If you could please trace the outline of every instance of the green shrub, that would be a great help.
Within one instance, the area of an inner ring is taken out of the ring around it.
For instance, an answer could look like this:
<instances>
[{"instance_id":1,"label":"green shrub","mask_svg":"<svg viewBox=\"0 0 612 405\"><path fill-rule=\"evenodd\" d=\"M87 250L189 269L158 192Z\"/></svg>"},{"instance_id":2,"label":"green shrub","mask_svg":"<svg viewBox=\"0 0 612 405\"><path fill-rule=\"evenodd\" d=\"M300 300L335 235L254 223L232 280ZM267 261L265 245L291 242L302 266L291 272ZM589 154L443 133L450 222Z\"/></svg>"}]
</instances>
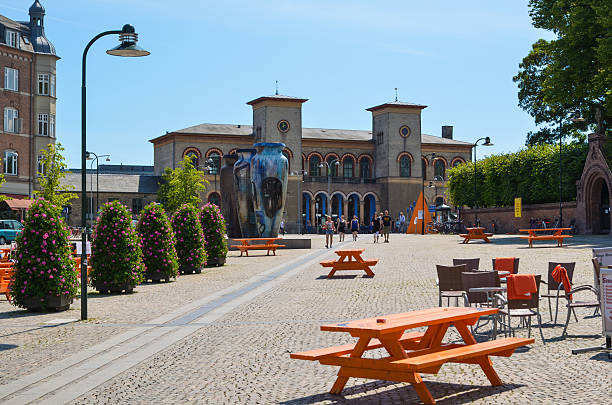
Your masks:
<instances>
[{"instance_id":1,"label":"green shrub","mask_svg":"<svg viewBox=\"0 0 612 405\"><path fill-rule=\"evenodd\" d=\"M175 234L176 243L175 245L179 263L179 269L183 272L200 272L202 266L206 265L207 253L204 248L204 236L202 232L202 227L198 216L198 212L194 205L190 204L183 204L172 217L172 224Z\"/></svg>"},{"instance_id":2,"label":"green shrub","mask_svg":"<svg viewBox=\"0 0 612 405\"><path fill-rule=\"evenodd\" d=\"M225 237L226 231L226 224L224 218L216 204L205 204L202 208L200 214L200 218L202 225L205 238L205 247L209 257L225 257L228 251L227 242Z\"/></svg>"},{"instance_id":3,"label":"green shrub","mask_svg":"<svg viewBox=\"0 0 612 405\"><path fill-rule=\"evenodd\" d=\"M472 162L458 165L448 171L449 178L448 183L450 201L457 206L483 207L508 206L513 205L515 197L521 197L523 204L533 204L555 202L559 202L559 145L536 145L511 154L494 155L478 161L476 167L476 196L474 192L474 166ZM589 145L578 143L563 145L562 155L563 181L563 201L573 201L576 197L576 181L581 177Z\"/></svg>"},{"instance_id":4,"label":"green shrub","mask_svg":"<svg viewBox=\"0 0 612 405\"><path fill-rule=\"evenodd\" d=\"M162 206L155 203L151 203L142 210L136 228L141 240L145 273L144 279L157 281L163 279L168 280L177 276L178 268L178 262L175 247L175 236L169 220Z\"/></svg>"},{"instance_id":5,"label":"green shrub","mask_svg":"<svg viewBox=\"0 0 612 405\"><path fill-rule=\"evenodd\" d=\"M90 277L92 286L101 291L120 291L125 288L128 292L142 281L144 266L142 259L142 253L139 239L131 223L131 216L126 207L118 201L114 201L104 204L101 208L100 213L92 234L92 246L91 259L92 269Z\"/></svg>"},{"instance_id":6,"label":"green shrub","mask_svg":"<svg viewBox=\"0 0 612 405\"><path fill-rule=\"evenodd\" d=\"M16 239L17 245L14 282L11 287L11 293L14 305L25 308L28 301L33 299L40 302L44 309L45 296L64 296L71 299L77 295L79 284L75 267L76 263L72 258L69 243L69 232L61 216L61 208L54 205L42 199L38 199L30 207L27 214L23 231Z\"/></svg>"}]
</instances>

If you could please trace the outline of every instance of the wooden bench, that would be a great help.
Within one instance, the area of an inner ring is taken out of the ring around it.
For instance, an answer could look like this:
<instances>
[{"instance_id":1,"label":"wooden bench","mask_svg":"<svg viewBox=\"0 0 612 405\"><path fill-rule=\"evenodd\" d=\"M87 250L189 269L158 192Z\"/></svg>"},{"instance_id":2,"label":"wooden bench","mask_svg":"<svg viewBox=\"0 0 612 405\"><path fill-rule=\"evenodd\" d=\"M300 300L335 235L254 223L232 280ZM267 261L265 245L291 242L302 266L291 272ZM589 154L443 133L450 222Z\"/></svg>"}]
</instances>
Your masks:
<instances>
[{"instance_id":1,"label":"wooden bench","mask_svg":"<svg viewBox=\"0 0 612 405\"><path fill-rule=\"evenodd\" d=\"M231 247L239 249L241 253L240 256L242 256L244 252L248 258L248 250L266 250L268 256L271 251L275 257L276 253L277 248L285 247L285 245L274 243L282 238L276 237L269 238L238 238L233 240L242 243L239 245L234 245ZM265 242L263 243L256 243L258 242Z\"/></svg>"},{"instance_id":2,"label":"wooden bench","mask_svg":"<svg viewBox=\"0 0 612 405\"><path fill-rule=\"evenodd\" d=\"M530 235L524 236L520 236L520 238L528 240L529 246L531 249L533 246L533 242L537 240L557 240L557 247L562 247L565 238L570 238L574 236L561 233L564 231L568 231L572 228L545 228L543 229L520 229L519 232L526 232ZM553 234L540 235L536 234L539 232L553 232Z\"/></svg>"},{"instance_id":3,"label":"wooden bench","mask_svg":"<svg viewBox=\"0 0 612 405\"><path fill-rule=\"evenodd\" d=\"M296 359L316 361L329 357L336 357L350 354L355 348L356 344L347 344L326 348L318 349L297 353L291 353L289 358ZM400 338L400 342L403 345L407 345L410 343L418 343L424 335L424 332L406 332ZM370 350L382 348L383 344L376 338L370 340L365 350Z\"/></svg>"},{"instance_id":4,"label":"wooden bench","mask_svg":"<svg viewBox=\"0 0 612 405\"><path fill-rule=\"evenodd\" d=\"M5 294L5 295L10 304L11 302L10 287L13 280L14 274L14 269L10 268L0 267L0 294Z\"/></svg>"}]
</instances>

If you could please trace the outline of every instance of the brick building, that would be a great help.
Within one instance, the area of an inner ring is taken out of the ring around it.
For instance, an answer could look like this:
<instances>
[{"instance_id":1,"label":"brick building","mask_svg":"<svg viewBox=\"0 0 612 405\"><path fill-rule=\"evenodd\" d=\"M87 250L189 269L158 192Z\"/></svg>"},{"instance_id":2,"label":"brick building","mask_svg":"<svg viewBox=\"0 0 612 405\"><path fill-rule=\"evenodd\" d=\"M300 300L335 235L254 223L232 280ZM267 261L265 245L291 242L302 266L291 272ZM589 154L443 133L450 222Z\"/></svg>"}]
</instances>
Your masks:
<instances>
[{"instance_id":1,"label":"brick building","mask_svg":"<svg viewBox=\"0 0 612 405\"><path fill-rule=\"evenodd\" d=\"M174 131L153 139L155 175L161 175L166 167L174 168L187 155L195 156L197 165L204 169L208 166L210 186L206 191L205 200L218 202L220 194L214 174L222 164L221 157L240 148L250 148L256 142L283 142L286 146L284 153L289 161L289 178L285 217L288 231L296 231L300 210L303 226L308 221L313 225L318 224L322 215L328 212L330 201L332 215L357 215L361 222L368 224L373 212L387 209L396 217L401 210L405 212L421 192L423 170L426 182L432 181L434 187L425 187L425 194L429 204L445 202L446 172L449 167L471 160L472 143L454 140L452 126L443 126L441 136L421 134L421 113L427 106L394 101L367 109L372 115L372 130L358 130L302 128L302 105L307 99L278 95L259 97L247 103L253 107L253 125L215 124L203 124Z\"/></svg>"},{"instance_id":2,"label":"brick building","mask_svg":"<svg viewBox=\"0 0 612 405\"><path fill-rule=\"evenodd\" d=\"M45 10L38 0L29 8L29 21L14 21L0 14L0 82L2 86L0 90L0 151L1 165L6 181L0 189L0 193L17 198L32 196L37 172L43 169L38 163L40 150L46 148L47 144L55 142L56 132L56 63L59 58L56 54L54 46L45 36L44 27Z\"/></svg>"}]
</instances>

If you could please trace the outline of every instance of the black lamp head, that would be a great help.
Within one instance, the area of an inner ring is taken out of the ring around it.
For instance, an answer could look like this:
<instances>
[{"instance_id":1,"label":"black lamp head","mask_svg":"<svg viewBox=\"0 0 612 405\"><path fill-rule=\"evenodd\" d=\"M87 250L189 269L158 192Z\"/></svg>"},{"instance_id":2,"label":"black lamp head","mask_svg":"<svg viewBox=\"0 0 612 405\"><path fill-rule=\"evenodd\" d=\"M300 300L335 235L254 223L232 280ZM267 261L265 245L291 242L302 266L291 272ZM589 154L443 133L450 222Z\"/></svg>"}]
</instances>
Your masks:
<instances>
[{"instance_id":1,"label":"black lamp head","mask_svg":"<svg viewBox=\"0 0 612 405\"><path fill-rule=\"evenodd\" d=\"M128 57L137 57L146 56L151 53L137 46L136 43L138 40L138 35L135 31L134 27L129 24L123 25L122 31L119 35L119 40L122 42L116 47L106 51L107 54L115 56Z\"/></svg>"}]
</instances>

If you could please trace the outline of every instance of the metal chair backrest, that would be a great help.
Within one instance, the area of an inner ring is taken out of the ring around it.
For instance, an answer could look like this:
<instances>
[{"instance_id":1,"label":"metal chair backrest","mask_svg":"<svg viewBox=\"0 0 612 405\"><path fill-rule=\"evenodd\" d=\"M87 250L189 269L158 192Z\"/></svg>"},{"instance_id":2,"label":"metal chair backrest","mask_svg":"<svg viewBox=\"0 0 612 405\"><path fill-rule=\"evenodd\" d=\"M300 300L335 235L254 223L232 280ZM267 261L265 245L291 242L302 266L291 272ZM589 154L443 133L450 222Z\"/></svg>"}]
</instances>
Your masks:
<instances>
[{"instance_id":1,"label":"metal chair backrest","mask_svg":"<svg viewBox=\"0 0 612 405\"><path fill-rule=\"evenodd\" d=\"M512 274L518 274L519 264L519 258L517 257L514 258L513 269ZM496 258L493 258L492 261L492 265L494 270L496 269L495 264L496 266Z\"/></svg>"},{"instance_id":2,"label":"metal chair backrest","mask_svg":"<svg viewBox=\"0 0 612 405\"><path fill-rule=\"evenodd\" d=\"M460 275L462 276L463 290L467 293L469 304L488 303L488 297L486 293L482 292L469 292L470 288L485 287L500 287L499 277L495 271L478 271L476 272L464 272Z\"/></svg>"},{"instance_id":3,"label":"metal chair backrest","mask_svg":"<svg viewBox=\"0 0 612 405\"><path fill-rule=\"evenodd\" d=\"M475 270L479 270L479 263L480 259L478 258L475 258L471 259L453 259L453 265L459 265L463 264L467 265L469 271Z\"/></svg>"},{"instance_id":4,"label":"metal chair backrest","mask_svg":"<svg viewBox=\"0 0 612 405\"><path fill-rule=\"evenodd\" d=\"M439 283L439 288L440 292L445 291L463 291L463 286L461 273L468 270L466 265L448 266L440 265L436 265Z\"/></svg>"},{"instance_id":5,"label":"metal chair backrest","mask_svg":"<svg viewBox=\"0 0 612 405\"><path fill-rule=\"evenodd\" d=\"M598 292L600 296L600 300L601 299L600 280L600 272L601 266L599 262L596 258L592 258L592 261L594 269L594 287Z\"/></svg>"},{"instance_id":6,"label":"metal chair backrest","mask_svg":"<svg viewBox=\"0 0 612 405\"><path fill-rule=\"evenodd\" d=\"M560 265L566 269L570 282L573 283L573 276L575 268L576 263L574 262L563 263L557 262L548 262L548 291L555 291L559 288L559 283L555 281L552 276L552 272L557 265Z\"/></svg>"},{"instance_id":7,"label":"metal chair backrest","mask_svg":"<svg viewBox=\"0 0 612 405\"><path fill-rule=\"evenodd\" d=\"M536 275L535 277L536 281L536 285L538 290L537 293L532 293L530 299L522 300L520 299L508 300L508 309L537 309L539 306L539 294L541 278L541 275Z\"/></svg>"}]
</instances>

